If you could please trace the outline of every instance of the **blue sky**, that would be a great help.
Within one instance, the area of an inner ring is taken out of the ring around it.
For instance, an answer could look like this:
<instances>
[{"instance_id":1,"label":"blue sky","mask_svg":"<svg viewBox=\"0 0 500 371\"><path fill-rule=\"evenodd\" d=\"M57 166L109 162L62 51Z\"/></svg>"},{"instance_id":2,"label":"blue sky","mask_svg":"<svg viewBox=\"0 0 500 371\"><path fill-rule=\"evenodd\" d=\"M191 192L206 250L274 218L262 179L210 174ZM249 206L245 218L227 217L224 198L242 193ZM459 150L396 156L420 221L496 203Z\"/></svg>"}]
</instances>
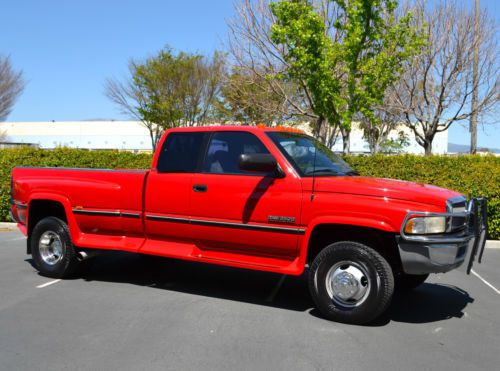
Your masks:
<instances>
[{"instance_id":1,"label":"blue sky","mask_svg":"<svg viewBox=\"0 0 500 371\"><path fill-rule=\"evenodd\" d=\"M125 119L103 93L103 85L106 77L125 77L129 58L141 59L151 55L167 44L178 50L197 51L210 54L214 49L221 48L227 32L226 21L234 12L233 0L140 0L133 1L127 0L52 0L36 1L17 0L2 2L2 31L0 35L0 53L9 54L16 69L22 69L28 85L7 121L59 121L104 118ZM500 125L479 128L479 146L500 147ZM449 132L449 142L469 144L468 129L456 124ZM498 18L500 13L500 3L495 0L481 0L481 5Z\"/></svg>"}]
</instances>

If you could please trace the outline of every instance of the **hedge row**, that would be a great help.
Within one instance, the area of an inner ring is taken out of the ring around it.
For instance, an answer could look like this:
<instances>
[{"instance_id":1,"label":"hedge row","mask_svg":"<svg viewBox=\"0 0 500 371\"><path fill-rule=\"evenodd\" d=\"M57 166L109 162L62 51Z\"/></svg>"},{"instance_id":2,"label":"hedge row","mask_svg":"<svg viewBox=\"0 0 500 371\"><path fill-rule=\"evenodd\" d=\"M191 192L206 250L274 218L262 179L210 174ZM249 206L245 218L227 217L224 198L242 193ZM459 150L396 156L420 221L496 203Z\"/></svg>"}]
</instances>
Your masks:
<instances>
[{"instance_id":1,"label":"hedge row","mask_svg":"<svg viewBox=\"0 0 500 371\"><path fill-rule=\"evenodd\" d=\"M483 196L488 197L488 209L490 238L500 239L500 157L488 156L434 156L426 157L410 155L389 156L379 155L377 156L346 156L345 160L349 163L362 175L392 178L426 183L456 190L464 194L468 197ZM134 154L129 152L109 151L89 151L63 148L52 150L43 150L28 148L0 149L0 220L8 220L10 177L11 171L14 166L39 166L105 168L150 168L151 154Z\"/></svg>"}]
</instances>

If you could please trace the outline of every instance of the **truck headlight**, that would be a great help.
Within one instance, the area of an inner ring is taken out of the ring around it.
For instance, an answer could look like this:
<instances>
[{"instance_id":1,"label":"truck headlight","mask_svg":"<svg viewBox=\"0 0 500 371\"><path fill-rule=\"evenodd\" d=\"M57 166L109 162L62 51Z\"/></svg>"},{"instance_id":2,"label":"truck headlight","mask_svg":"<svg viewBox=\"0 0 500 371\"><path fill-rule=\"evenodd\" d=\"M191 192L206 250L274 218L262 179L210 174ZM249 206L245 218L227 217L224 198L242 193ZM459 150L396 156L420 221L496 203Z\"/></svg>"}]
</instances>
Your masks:
<instances>
[{"instance_id":1,"label":"truck headlight","mask_svg":"<svg viewBox=\"0 0 500 371\"><path fill-rule=\"evenodd\" d=\"M408 234L431 234L444 233L446 230L446 217L436 216L431 216L425 217L415 217L408 220L405 225L404 232Z\"/></svg>"}]
</instances>

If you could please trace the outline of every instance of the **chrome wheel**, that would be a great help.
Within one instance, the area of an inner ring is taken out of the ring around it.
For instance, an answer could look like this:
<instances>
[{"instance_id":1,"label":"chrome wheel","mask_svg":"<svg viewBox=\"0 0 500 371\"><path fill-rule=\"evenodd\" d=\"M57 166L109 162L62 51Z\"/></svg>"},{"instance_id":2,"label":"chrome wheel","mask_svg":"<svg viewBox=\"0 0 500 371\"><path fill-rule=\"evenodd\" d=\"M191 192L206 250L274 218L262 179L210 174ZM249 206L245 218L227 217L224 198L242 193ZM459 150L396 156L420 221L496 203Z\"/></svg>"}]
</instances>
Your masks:
<instances>
[{"instance_id":1,"label":"chrome wheel","mask_svg":"<svg viewBox=\"0 0 500 371\"><path fill-rule=\"evenodd\" d=\"M41 236L39 240L38 246L40 254L41 259L47 264L52 266L58 263L62 259L63 255L63 248L61 240L58 234L52 231L45 231Z\"/></svg>"},{"instance_id":2,"label":"chrome wheel","mask_svg":"<svg viewBox=\"0 0 500 371\"><path fill-rule=\"evenodd\" d=\"M349 261L341 261L332 266L326 275L326 289L329 296L334 303L347 307L354 307L358 306L364 302L368 296L370 291L370 279L366 268L360 264Z\"/></svg>"}]
</instances>

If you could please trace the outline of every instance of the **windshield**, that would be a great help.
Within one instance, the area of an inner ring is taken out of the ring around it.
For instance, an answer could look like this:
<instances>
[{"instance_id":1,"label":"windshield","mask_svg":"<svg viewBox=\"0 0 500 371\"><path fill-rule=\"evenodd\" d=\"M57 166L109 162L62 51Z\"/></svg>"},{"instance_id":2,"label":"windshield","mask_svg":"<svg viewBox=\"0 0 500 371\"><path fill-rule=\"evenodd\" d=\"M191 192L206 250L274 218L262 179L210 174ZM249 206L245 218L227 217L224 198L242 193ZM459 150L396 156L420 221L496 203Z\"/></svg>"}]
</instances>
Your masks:
<instances>
[{"instance_id":1,"label":"windshield","mask_svg":"<svg viewBox=\"0 0 500 371\"><path fill-rule=\"evenodd\" d=\"M358 175L345 161L343 161L340 157L314 138L301 134L285 132L268 132L267 134L279 149L301 176L321 176L344 175Z\"/></svg>"}]
</instances>

